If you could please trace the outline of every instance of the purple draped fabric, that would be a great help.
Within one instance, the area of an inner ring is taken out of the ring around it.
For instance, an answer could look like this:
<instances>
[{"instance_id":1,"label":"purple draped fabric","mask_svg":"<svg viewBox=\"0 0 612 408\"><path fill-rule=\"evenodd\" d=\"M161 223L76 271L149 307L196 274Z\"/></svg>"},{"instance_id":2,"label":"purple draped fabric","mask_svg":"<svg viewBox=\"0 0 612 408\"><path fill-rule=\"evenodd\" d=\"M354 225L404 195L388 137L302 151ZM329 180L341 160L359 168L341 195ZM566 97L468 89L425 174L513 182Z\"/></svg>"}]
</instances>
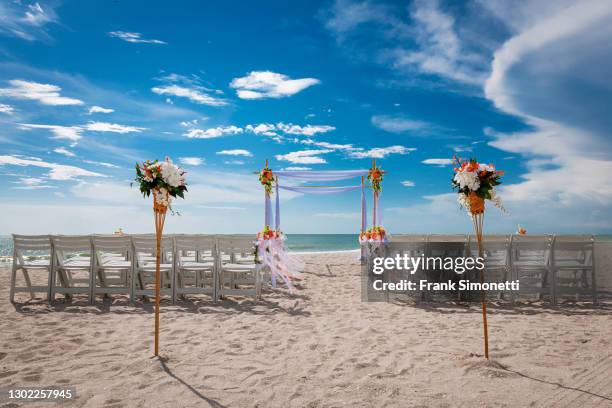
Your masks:
<instances>
[{"instance_id":1,"label":"purple draped fabric","mask_svg":"<svg viewBox=\"0 0 612 408\"><path fill-rule=\"evenodd\" d=\"M342 180L364 176L367 176L369 170L347 170L325 171L295 171L283 170L275 171L274 174L280 177L311 181L335 181Z\"/></svg>"},{"instance_id":2,"label":"purple draped fabric","mask_svg":"<svg viewBox=\"0 0 612 408\"><path fill-rule=\"evenodd\" d=\"M367 229L367 215L366 200L365 191L365 187L362 183L361 190L362 188L362 207L361 212L362 210L361 225L361 231L366 231Z\"/></svg>"},{"instance_id":3,"label":"purple draped fabric","mask_svg":"<svg viewBox=\"0 0 612 408\"><path fill-rule=\"evenodd\" d=\"M265 225L267 226L271 226L272 222L271 218L272 218L271 200L270 195L271 194L265 193Z\"/></svg>"},{"instance_id":4,"label":"purple draped fabric","mask_svg":"<svg viewBox=\"0 0 612 408\"><path fill-rule=\"evenodd\" d=\"M329 194L333 194L351 191L360 189L361 185L356 186L335 186L331 187L299 186L279 186L280 189L306 194L322 194L320 195Z\"/></svg>"},{"instance_id":5,"label":"purple draped fabric","mask_svg":"<svg viewBox=\"0 0 612 408\"><path fill-rule=\"evenodd\" d=\"M276 199L275 214L275 230L280 230L280 204L279 193L279 189L278 180L276 183L276 196L275 201Z\"/></svg>"}]
</instances>

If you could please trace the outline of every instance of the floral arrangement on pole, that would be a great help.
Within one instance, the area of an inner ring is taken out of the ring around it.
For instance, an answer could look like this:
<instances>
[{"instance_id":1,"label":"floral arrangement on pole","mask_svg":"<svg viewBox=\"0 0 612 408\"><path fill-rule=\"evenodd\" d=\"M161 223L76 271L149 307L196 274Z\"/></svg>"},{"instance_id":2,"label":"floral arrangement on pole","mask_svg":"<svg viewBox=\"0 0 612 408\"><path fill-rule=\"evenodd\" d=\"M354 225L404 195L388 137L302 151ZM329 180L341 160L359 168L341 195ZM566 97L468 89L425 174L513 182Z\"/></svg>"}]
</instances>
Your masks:
<instances>
[{"instance_id":1,"label":"floral arrangement on pole","mask_svg":"<svg viewBox=\"0 0 612 408\"><path fill-rule=\"evenodd\" d=\"M483 228L485 208L485 200L490 200L505 213L500 197L495 193L495 187L501 184L501 178L505 172L496 170L493 164L486 165L480 163L475 159L463 160L454 156L453 161L456 166L454 168L454 176L452 180L452 185L459 193L458 200L461 206L467 210L473 222L474 232L476 236L478 247L478 254L480 258L484 258L483 237ZM488 334L488 330L486 296L485 291L482 292L481 304L482 309L484 353L485 357L489 360ZM484 270L480 269L480 281L484 284Z\"/></svg>"},{"instance_id":2,"label":"floral arrangement on pole","mask_svg":"<svg viewBox=\"0 0 612 408\"><path fill-rule=\"evenodd\" d=\"M273 186L274 179L274 175L271 169L269 168L267 163L266 162L266 167L261 170L259 174L259 179L260 183L264 186L266 193L266 194L271 195Z\"/></svg>"},{"instance_id":3,"label":"floral arrangement on pole","mask_svg":"<svg viewBox=\"0 0 612 408\"><path fill-rule=\"evenodd\" d=\"M136 175L135 182L139 183L139 188L144 197L149 197L153 192L153 210L155 223L156 239L156 260L155 283L155 320L154 343L154 356L159 357L160 300L160 289L161 278L160 265L161 241L166 213L169 208L173 214L171 207L171 202L172 198L180 197L184 199L184 194L187 190L184 171L173 163L168 156L163 162L148 160L142 163L136 163Z\"/></svg>"},{"instance_id":4,"label":"floral arrangement on pole","mask_svg":"<svg viewBox=\"0 0 612 408\"><path fill-rule=\"evenodd\" d=\"M459 192L458 199L459 203L471 216L484 213L485 209L485 200L489 200L503 212L506 212L502 204L501 199L495 192L495 187L501 184L500 178L504 175L503 171L496 170L493 164L486 165L478 163L476 159L463 160L455 156L453 159L455 173L452 182L452 186Z\"/></svg>"},{"instance_id":5,"label":"floral arrangement on pole","mask_svg":"<svg viewBox=\"0 0 612 408\"><path fill-rule=\"evenodd\" d=\"M374 226L369 228L361 233L359 239L360 243L373 242L387 242L387 233L384 227L380 226Z\"/></svg>"},{"instance_id":6,"label":"floral arrangement on pole","mask_svg":"<svg viewBox=\"0 0 612 408\"><path fill-rule=\"evenodd\" d=\"M153 192L154 200L154 210L164 213L166 209L171 209L171 202L172 198L180 197L184 199L184 194L187 190L185 178L185 172L181 168L174 164L170 158L166 157L164 161L160 162L157 160L152 161L148 160L142 163L136 163L136 175L135 182L139 184L139 188L144 197L149 197Z\"/></svg>"},{"instance_id":7,"label":"floral arrangement on pole","mask_svg":"<svg viewBox=\"0 0 612 408\"><path fill-rule=\"evenodd\" d=\"M382 168L378 167L374 162L373 167L369 170L367 178L370 183L373 190L377 193L382 191L381 183L382 183L385 172Z\"/></svg>"}]
</instances>

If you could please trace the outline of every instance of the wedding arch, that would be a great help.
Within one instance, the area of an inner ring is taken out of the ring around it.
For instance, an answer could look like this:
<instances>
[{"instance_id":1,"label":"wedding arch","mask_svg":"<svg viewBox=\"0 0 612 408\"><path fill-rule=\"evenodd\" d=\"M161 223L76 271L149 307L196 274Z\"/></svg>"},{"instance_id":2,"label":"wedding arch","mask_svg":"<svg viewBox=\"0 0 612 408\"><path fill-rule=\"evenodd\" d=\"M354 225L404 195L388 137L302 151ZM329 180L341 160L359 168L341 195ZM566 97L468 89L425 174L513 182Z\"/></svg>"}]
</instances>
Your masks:
<instances>
[{"instance_id":1,"label":"wedding arch","mask_svg":"<svg viewBox=\"0 0 612 408\"><path fill-rule=\"evenodd\" d=\"M366 201L366 177L371 185L367 187L372 189L373 197L372 226L377 226L382 223L380 208L380 195L382 178L384 171L377 166L375 158L370 169L314 171L310 170L279 170L275 171L271 170L267 159L264 167L258 174L265 191L264 204L265 212L264 225L267 230L280 231L280 189L304 194L328 195L361 190L361 234L368 229ZM343 186L315 185L302 185L298 186L284 185L285 179L306 182L326 182L346 180L362 178L360 184ZM271 197L274 189L275 199L275 209L273 215Z\"/></svg>"}]
</instances>

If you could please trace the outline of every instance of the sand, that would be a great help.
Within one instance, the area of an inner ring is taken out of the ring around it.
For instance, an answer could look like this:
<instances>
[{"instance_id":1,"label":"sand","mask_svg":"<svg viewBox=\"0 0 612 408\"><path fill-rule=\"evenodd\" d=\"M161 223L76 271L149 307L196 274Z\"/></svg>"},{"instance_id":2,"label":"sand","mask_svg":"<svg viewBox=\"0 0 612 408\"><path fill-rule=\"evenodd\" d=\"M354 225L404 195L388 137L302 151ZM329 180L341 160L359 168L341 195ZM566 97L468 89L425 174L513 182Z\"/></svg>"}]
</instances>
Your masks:
<instances>
[{"instance_id":1,"label":"sand","mask_svg":"<svg viewBox=\"0 0 612 408\"><path fill-rule=\"evenodd\" d=\"M206 299L163 305L161 339L162 361L151 359L153 318L151 305L130 306L122 296L90 307L84 299L49 306L40 300L13 307L8 301L8 271L0 271L0 386L76 386L78 400L64 406L87 407L496 407L612 407L612 305L575 304L554 308L540 303L493 307L489 320L492 361L487 363L482 357L480 308L446 303L389 304L361 302L359 271L355 253L301 255L306 263L305 279L295 297L282 290L264 292L264 300L232 299L215 304ZM54 404L23 403L23 407L50 406Z\"/></svg>"}]
</instances>

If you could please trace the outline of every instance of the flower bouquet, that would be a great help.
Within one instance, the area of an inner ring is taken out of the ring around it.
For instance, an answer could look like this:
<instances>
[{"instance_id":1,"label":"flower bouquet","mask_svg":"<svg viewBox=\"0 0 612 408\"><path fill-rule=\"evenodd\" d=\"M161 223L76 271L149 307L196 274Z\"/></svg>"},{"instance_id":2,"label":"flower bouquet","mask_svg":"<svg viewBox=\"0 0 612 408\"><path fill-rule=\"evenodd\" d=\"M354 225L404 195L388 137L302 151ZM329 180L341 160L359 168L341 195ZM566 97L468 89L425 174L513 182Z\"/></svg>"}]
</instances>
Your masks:
<instances>
[{"instance_id":1,"label":"flower bouquet","mask_svg":"<svg viewBox=\"0 0 612 408\"><path fill-rule=\"evenodd\" d=\"M164 213L166 209L171 209L171 203L172 197L179 197L184 198L184 194L187 190L185 179L185 172L179 167L175 165L168 156L164 161L160 162L156 160L152 161L148 160L140 164L136 163L136 177L134 181L139 184L139 188L144 197L149 197L153 192L154 200L154 209Z\"/></svg>"},{"instance_id":2,"label":"flower bouquet","mask_svg":"<svg viewBox=\"0 0 612 408\"><path fill-rule=\"evenodd\" d=\"M383 190L382 189L381 185L385 171L378 167L374 164L369 170L367 178L371 185L373 190L377 193Z\"/></svg>"},{"instance_id":3,"label":"flower bouquet","mask_svg":"<svg viewBox=\"0 0 612 408\"><path fill-rule=\"evenodd\" d=\"M284 234L280 231L274 230L269 227L270 226L265 226L264 230L257 233L257 240L275 239L278 238L284 239Z\"/></svg>"},{"instance_id":4,"label":"flower bouquet","mask_svg":"<svg viewBox=\"0 0 612 408\"><path fill-rule=\"evenodd\" d=\"M272 171L268 166L266 162L266 167L260 171L259 175L259 179L260 183L264 186L266 192L269 196L272 192L273 183L274 179L274 175Z\"/></svg>"},{"instance_id":5,"label":"flower bouquet","mask_svg":"<svg viewBox=\"0 0 612 408\"><path fill-rule=\"evenodd\" d=\"M381 226L374 226L361 233L359 239L360 243L373 242L387 242L387 234L385 228Z\"/></svg>"},{"instance_id":6,"label":"flower bouquet","mask_svg":"<svg viewBox=\"0 0 612 408\"><path fill-rule=\"evenodd\" d=\"M455 174L452 180L452 186L459 192L458 199L460 206L467 210L471 216L484 213L485 209L485 200L490 200L496 206L505 212L501 199L495 192L495 187L501 184L500 178L505 172L496 170L493 164L486 165L479 163L474 159L463 160L454 156L453 161L456 165L454 169Z\"/></svg>"}]
</instances>

